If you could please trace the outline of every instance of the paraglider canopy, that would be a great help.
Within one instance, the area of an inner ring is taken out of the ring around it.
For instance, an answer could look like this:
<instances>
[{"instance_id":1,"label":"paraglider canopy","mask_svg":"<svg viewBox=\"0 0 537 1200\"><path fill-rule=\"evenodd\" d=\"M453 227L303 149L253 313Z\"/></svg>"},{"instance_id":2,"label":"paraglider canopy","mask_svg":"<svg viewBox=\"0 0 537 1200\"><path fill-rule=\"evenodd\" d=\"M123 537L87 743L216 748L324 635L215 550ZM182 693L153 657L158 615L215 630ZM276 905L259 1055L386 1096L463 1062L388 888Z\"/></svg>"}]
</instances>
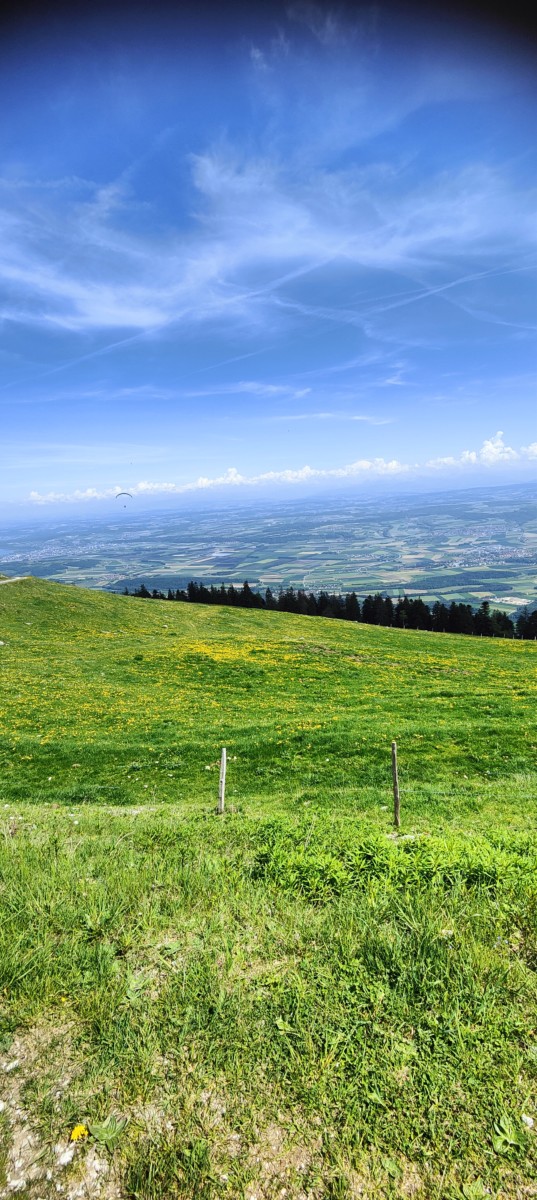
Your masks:
<instances>
[{"instance_id":1,"label":"paraglider canopy","mask_svg":"<svg viewBox=\"0 0 537 1200\"><path fill-rule=\"evenodd\" d=\"M117 493L116 498L116 500L121 497L127 497L131 499L133 498L131 493L126 492L121 492ZM123 506L125 509L127 506L125 503Z\"/></svg>"}]
</instances>

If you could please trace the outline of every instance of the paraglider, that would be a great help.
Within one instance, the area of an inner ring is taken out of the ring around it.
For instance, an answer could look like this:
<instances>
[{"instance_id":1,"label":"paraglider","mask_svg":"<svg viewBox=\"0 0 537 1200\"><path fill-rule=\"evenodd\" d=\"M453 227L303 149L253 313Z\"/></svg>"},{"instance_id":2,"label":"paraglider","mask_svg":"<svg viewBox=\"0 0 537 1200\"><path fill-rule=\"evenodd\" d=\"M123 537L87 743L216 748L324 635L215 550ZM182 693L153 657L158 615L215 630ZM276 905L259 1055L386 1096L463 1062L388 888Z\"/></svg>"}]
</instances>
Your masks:
<instances>
[{"instance_id":1,"label":"paraglider","mask_svg":"<svg viewBox=\"0 0 537 1200\"><path fill-rule=\"evenodd\" d=\"M132 499L132 494L122 491L123 492L119 492L116 496L116 500L121 497L123 496L128 497ZM126 504L124 504L123 507L126 508Z\"/></svg>"}]
</instances>

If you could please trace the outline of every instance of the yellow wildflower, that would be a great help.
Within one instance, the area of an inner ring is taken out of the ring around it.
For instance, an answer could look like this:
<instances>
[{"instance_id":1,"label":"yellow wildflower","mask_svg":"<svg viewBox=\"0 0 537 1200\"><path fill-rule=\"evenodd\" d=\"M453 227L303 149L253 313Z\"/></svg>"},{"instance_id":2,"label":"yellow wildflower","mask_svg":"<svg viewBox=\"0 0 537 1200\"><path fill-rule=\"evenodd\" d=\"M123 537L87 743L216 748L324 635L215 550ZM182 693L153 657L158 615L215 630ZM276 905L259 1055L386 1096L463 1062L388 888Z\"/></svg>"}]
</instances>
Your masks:
<instances>
[{"instance_id":1,"label":"yellow wildflower","mask_svg":"<svg viewBox=\"0 0 537 1200\"><path fill-rule=\"evenodd\" d=\"M77 1124L73 1129L70 1136L70 1141L77 1141L82 1139L88 1136L89 1131L85 1125L81 1124Z\"/></svg>"}]
</instances>

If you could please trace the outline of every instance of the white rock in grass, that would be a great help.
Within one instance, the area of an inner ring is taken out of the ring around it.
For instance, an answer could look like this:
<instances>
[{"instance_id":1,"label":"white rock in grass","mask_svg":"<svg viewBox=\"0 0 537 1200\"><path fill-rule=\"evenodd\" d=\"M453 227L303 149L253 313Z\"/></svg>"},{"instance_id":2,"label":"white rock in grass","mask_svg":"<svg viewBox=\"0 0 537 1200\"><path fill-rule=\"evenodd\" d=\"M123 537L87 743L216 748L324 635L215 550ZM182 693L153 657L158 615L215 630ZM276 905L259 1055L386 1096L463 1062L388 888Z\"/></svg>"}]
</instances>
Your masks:
<instances>
[{"instance_id":1,"label":"white rock in grass","mask_svg":"<svg viewBox=\"0 0 537 1200\"><path fill-rule=\"evenodd\" d=\"M522 1121L526 1126L527 1128L532 1129L535 1123L533 1118L530 1116L522 1113Z\"/></svg>"},{"instance_id":2,"label":"white rock in grass","mask_svg":"<svg viewBox=\"0 0 537 1200\"><path fill-rule=\"evenodd\" d=\"M59 1166L66 1166L71 1163L75 1152L75 1145L74 1143L65 1148L65 1149L60 1146L56 1146L56 1153L57 1161Z\"/></svg>"},{"instance_id":3,"label":"white rock in grass","mask_svg":"<svg viewBox=\"0 0 537 1200\"><path fill-rule=\"evenodd\" d=\"M20 1059L16 1059L4 1065L4 1072L9 1073L17 1069L20 1065Z\"/></svg>"}]
</instances>

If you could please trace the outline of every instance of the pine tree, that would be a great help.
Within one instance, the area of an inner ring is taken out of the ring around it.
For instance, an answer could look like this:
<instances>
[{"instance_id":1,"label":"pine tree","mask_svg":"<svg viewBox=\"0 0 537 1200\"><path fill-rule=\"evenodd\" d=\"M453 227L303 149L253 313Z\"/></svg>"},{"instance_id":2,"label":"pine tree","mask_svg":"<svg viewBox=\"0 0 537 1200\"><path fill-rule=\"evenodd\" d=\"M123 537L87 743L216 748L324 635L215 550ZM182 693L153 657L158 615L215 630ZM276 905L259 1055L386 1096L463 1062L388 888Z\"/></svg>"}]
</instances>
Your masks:
<instances>
[{"instance_id":1,"label":"pine tree","mask_svg":"<svg viewBox=\"0 0 537 1200\"><path fill-rule=\"evenodd\" d=\"M493 636L493 624L490 612L490 601L484 600L475 615L474 622L474 626L476 634L484 636Z\"/></svg>"},{"instance_id":2,"label":"pine tree","mask_svg":"<svg viewBox=\"0 0 537 1200\"><path fill-rule=\"evenodd\" d=\"M360 621L361 617L360 605L355 592L347 593L345 600L345 616L347 620L354 621Z\"/></svg>"}]
</instances>

